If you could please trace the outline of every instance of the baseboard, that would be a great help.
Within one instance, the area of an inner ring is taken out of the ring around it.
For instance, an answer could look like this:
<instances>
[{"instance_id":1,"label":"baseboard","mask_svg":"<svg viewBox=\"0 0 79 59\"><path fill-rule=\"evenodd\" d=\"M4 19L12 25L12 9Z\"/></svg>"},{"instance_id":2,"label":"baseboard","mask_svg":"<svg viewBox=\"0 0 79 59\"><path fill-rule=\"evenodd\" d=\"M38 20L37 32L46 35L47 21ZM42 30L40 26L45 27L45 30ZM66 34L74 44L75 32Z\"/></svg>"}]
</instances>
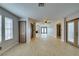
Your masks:
<instances>
[{"instance_id":1,"label":"baseboard","mask_svg":"<svg viewBox=\"0 0 79 59\"><path fill-rule=\"evenodd\" d=\"M0 56L4 54L2 53L4 53L19 43L17 41L14 45L14 43L5 49L0 51Z\"/></svg>"}]
</instances>

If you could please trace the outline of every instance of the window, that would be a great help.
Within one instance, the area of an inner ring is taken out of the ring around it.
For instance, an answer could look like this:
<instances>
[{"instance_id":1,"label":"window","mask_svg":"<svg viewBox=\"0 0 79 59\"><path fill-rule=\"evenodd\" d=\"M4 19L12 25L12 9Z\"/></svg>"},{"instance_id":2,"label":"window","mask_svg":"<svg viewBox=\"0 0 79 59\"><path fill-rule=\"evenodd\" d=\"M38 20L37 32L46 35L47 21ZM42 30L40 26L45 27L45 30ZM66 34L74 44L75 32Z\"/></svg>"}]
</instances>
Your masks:
<instances>
[{"instance_id":1,"label":"window","mask_svg":"<svg viewBox=\"0 0 79 59\"><path fill-rule=\"evenodd\" d=\"M5 17L5 40L8 40L13 39L13 20L11 18Z\"/></svg>"},{"instance_id":2,"label":"window","mask_svg":"<svg viewBox=\"0 0 79 59\"><path fill-rule=\"evenodd\" d=\"M0 43L2 38L2 32L1 34L2 30L2 23L1 14L0 17Z\"/></svg>"},{"instance_id":3,"label":"window","mask_svg":"<svg viewBox=\"0 0 79 59\"><path fill-rule=\"evenodd\" d=\"M47 27L41 27L41 34L47 34Z\"/></svg>"}]
</instances>

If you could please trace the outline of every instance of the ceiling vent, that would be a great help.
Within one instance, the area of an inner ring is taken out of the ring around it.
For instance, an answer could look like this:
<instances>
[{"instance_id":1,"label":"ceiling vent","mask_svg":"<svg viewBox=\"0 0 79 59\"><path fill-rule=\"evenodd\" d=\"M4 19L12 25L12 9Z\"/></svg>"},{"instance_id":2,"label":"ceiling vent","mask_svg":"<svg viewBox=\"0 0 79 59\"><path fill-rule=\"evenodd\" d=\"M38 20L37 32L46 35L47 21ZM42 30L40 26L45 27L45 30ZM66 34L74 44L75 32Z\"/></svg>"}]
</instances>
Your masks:
<instances>
[{"instance_id":1,"label":"ceiling vent","mask_svg":"<svg viewBox=\"0 0 79 59\"><path fill-rule=\"evenodd\" d=\"M39 3L38 6L40 7L44 7L45 4L43 3Z\"/></svg>"}]
</instances>

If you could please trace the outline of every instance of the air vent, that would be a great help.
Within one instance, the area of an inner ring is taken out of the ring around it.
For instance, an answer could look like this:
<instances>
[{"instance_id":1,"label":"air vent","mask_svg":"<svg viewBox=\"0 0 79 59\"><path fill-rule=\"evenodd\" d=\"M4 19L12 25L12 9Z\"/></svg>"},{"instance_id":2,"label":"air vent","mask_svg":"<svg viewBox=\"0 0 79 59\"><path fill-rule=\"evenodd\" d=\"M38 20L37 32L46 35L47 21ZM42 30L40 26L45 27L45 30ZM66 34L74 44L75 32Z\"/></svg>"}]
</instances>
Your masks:
<instances>
[{"instance_id":1,"label":"air vent","mask_svg":"<svg viewBox=\"0 0 79 59\"><path fill-rule=\"evenodd\" d=\"M40 7L44 7L45 4L43 3L39 3L38 6Z\"/></svg>"}]
</instances>

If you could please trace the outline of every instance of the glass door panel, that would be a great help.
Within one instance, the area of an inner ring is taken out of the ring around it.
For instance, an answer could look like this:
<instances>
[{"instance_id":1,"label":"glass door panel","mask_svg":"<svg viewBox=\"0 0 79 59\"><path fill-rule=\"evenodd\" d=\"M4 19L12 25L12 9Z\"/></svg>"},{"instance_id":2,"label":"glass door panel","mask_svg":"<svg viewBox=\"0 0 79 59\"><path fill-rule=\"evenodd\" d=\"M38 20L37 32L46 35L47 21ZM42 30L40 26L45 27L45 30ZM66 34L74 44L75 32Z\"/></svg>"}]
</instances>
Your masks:
<instances>
[{"instance_id":1,"label":"glass door panel","mask_svg":"<svg viewBox=\"0 0 79 59\"><path fill-rule=\"evenodd\" d=\"M74 43L74 21L72 22L68 22L68 42Z\"/></svg>"}]
</instances>

